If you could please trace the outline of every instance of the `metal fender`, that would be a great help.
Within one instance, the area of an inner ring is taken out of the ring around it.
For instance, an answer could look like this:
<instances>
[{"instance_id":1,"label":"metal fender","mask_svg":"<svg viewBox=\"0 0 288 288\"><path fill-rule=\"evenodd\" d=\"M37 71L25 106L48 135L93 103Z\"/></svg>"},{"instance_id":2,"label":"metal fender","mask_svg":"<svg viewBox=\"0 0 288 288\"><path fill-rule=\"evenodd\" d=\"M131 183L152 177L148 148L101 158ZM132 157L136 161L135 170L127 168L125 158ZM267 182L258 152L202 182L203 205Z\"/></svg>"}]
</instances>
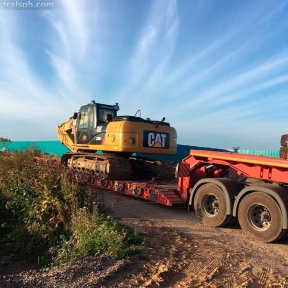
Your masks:
<instances>
[{"instance_id":1,"label":"metal fender","mask_svg":"<svg viewBox=\"0 0 288 288\"><path fill-rule=\"evenodd\" d=\"M288 200L287 189L283 188L284 187L277 186L275 187L271 185L271 187L255 186L251 186L247 187L240 191L240 192L235 199L233 210L233 216L237 217L238 208L241 200L248 194L252 192L262 192L266 193L272 197L276 200L282 212L283 216L283 229L288 229L288 213L287 215Z\"/></svg>"},{"instance_id":2,"label":"metal fender","mask_svg":"<svg viewBox=\"0 0 288 288\"><path fill-rule=\"evenodd\" d=\"M189 203L189 207L193 207L194 200L196 193L200 186L205 185L203 184L209 183L214 184L220 187L223 192L225 196L226 202L226 208L227 206L226 213L227 215L231 215L232 213L233 206L235 197L243 187L243 185L230 178L206 178L199 180L194 186L190 194Z\"/></svg>"}]
</instances>

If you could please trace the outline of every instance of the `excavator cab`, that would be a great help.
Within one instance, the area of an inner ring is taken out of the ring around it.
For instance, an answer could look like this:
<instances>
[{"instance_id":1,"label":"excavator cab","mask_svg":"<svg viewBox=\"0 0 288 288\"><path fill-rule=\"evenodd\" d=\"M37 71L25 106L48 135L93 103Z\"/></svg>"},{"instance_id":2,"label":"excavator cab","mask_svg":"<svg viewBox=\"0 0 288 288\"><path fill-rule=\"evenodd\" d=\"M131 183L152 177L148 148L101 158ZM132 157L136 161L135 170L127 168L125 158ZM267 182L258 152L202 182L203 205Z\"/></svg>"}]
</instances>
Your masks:
<instances>
[{"instance_id":1,"label":"excavator cab","mask_svg":"<svg viewBox=\"0 0 288 288\"><path fill-rule=\"evenodd\" d=\"M97 103L93 102L88 104L81 107L79 113L77 113L76 121L76 138L78 144L101 144L106 132L106 128L109 122L113 120L113 118L117 116L117 112L119 108L118 102L116 105L109 105Z\"/></svg>"}]
</instances>

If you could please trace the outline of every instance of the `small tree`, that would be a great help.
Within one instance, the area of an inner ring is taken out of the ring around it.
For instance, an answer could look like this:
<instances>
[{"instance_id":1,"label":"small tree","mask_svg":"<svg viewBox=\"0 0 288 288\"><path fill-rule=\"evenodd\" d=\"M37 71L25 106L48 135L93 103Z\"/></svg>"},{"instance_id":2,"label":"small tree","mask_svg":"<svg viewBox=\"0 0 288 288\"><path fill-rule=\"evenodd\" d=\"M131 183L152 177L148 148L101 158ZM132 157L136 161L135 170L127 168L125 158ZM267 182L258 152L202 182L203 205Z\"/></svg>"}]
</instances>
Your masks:
<instances>
[{"instance_id":1,"label":"small tree","mask_svg":"<svg viewBox=\"0 0 288 288\"><path fill-rule=\"evenodd\" d=\"M7 138L1 137L0 138L0 142L11 142L11 140Z\"/></svg>"}]
</instances>

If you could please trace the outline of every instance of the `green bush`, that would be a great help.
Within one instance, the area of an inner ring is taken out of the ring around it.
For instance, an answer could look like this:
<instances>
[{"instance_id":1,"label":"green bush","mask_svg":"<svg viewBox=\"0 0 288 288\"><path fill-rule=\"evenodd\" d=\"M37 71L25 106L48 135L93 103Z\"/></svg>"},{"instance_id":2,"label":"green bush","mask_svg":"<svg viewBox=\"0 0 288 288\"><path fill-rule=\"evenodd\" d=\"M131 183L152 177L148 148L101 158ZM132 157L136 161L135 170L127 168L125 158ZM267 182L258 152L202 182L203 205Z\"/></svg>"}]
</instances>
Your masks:
<instances>
[{"instance_id":1,"label":"green bush","mask_svg":"<svg viewBox=\"0 0 288 288\"><path fill-rule=\"evenodd\" d=\"M70 171L62 168L49 161L36 162L31 151L11 153L5 152L0 153L0 254L13 254L25 259L30 262L37 262L41 265L48 265L54 258L56 263L70 260L80 256L95 255L109 252L120 257L124 257L136 251L132 241L136 241L138 236L110 217L105 217L95 210L91 212L87 209L80 209L85 203L85 187L80 189L72 180Z\"/></svg>"},{"instance_id":2,"label":"green bush","mask_svg":"<svg viewBox=\"0 0 288 288\"><path fill-rule=\"evenodd\" d=\"M66 241L58 252L58 254L54 259L56 263L61 263L69 261L73 259L90 255L101 255L99 254L109 253L117 257L122 258L133 255L138 252L137 245L143 244L143 237L134 230L128 228L109 216L105 216L101 214L96 210L90 212L88 209L84 207L74 214L72 219L71 228L73 232L72 236L69 241Z\"/></svg>"},{"instance_id":3,"label":"green bush","mask_svg":"<svg viewBox=\"0 0 288 288\"><path fill-rule=\"evenodd\" d=\"M49 255L49 248L58 244L60 235L70 234L69 227L65 224L69 223L73 210L77 204L77 187L72 185L72 183L69 179L69 172L49 162L35 162L33 155L29 150L25 152L17 152L12 154L6 153L2 153L0 159L0 229L1 237L0 242L2 253L12 253L33 262L37 261L41 264L50 263L52 255Z\"/></svg>"}]
</instances>

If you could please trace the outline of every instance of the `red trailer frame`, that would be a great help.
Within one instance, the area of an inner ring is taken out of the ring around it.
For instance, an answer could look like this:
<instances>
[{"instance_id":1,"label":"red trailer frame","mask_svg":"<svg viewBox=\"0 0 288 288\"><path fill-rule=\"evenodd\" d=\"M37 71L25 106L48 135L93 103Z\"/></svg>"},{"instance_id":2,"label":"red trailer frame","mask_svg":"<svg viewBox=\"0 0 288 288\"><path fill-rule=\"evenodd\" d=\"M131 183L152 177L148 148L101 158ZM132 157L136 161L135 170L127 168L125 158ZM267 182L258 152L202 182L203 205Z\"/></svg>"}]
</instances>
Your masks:
<instances>
[{"instance_id":1,"label":"red trailer frame","mask_svg":"<svg viewBox=\"0 0 288 288\"><path fill-rule=\"evenodd\" d=\"M91 185L96 188L110 190L151 201L168 206L186 206L190 209L194 209L204 224L215 227L227 225L233 218L238 219L242 229L250 235L261 241L270 242L281 239L287 234L288 226L288 160L284 159L260 156L202 150L191 150L189 155L179 163L176 170L177 182L169 181L160 182L156 181L126 180L94 180ZM59 159L52 158L55 163L60 163Z\"/></svg>"},{"instance_id":2,"label":"red trailer frame","mask_svg":"<svg viewBox=\"0 0 288 288\"><path fill-rule=\"evenodd\" d=\"M190 155L183 159L178 167L178 189L183 199L189 199L188 206L194 209L205 224L216 227L226 225L233 217L238 219L243 230L257 239L268 242L276 241L284 237L288 228L288 161L284 159L260 156L240 154L227 152L221 152L201 150L191 150Z\"/></svg>"}]
</instances>

